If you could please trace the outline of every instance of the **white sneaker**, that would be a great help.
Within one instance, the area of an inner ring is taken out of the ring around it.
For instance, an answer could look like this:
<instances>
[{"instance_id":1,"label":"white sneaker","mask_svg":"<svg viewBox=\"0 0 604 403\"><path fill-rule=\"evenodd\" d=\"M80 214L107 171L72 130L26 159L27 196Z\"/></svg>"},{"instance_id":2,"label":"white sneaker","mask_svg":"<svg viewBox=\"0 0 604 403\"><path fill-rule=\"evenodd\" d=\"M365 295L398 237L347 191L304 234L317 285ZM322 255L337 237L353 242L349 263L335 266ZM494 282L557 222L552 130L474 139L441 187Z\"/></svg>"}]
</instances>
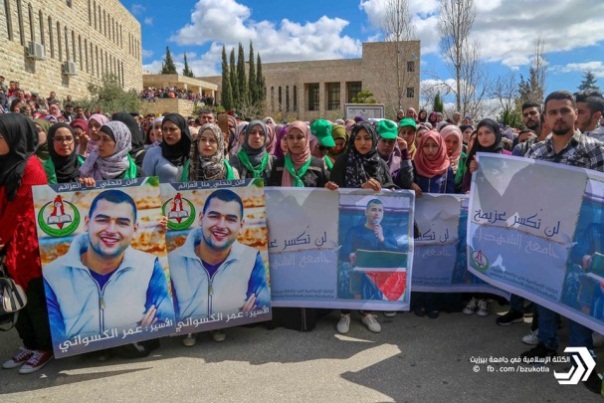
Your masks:
<instances>
[{"instance_id":1,"label":"white sneaker","mask_svg":"<svg viewBox=\"0 0 604 403\"><path fill-rule=\"evenodd\" d=\"M477 310L477 315L483 317L488 315L489 314L487 302L485 299L479 299L477 305L478 309Z\"/></svg>"},{"instance_id":2,"label":"white sneaker","mask_svg":"<svg viewBox=\"0 0 604 403\"><path fill-rule=\"evenodd\" d=\"M188 334L182 341L184 346L190 347L195 345L196 343L196 335L194 334Z\"/></svg>"},{"instance_id":3,"label":"white sneaker","mask_svg":"<svg viewBox=\"0 0 604 403\"><path fill-rule=\"evenodd\" d=\"M34 351L26 348L22 347L13 357L5 361L2 366L3 368L8 369L17 368L25 363L34 355Z\"/></svg>"},{"instance_id":4,"label":"white sneaker","mask_svg":"<svg viewBox=\"0 0 604 403\"><path fill-rule=\"evenodd\" d=\"M379 323L377 322L376 317L372 314L367 314L362 316L362 322L371 332L378 333L381 331L381 327Z\"/></svg>"},{"instance_id":5,"label":"white sneaker","mask_svg":"<svg viewBox=\"0 0 604 403\"><path fill-rule=\"evenodd\" d=\"M219 330L215 330L211 332L212 339L216 342L221 342L225 340L226 339L226 335L223 331Z\"/></svg>"},{"instance_id":6,"label":"white sneaker","mask_svg":"<svg viewBox=\"0 0 604 403\"><path fill-rule=\"evenodd\" d=\"M395 317L397 312L395 311L384 311L383 313L384 317L390 318Z\"/></svg>"},{"instance_id":7,"label":"white sneaker","mask_svg":"<svg viewBox=\"0 0 604 403\"><path fill-rule=\"evenodd\" d=\"M350 320L351 322L350 314L341 314L340 320L337 324L337 329L338 333L345 334L349 332L350 328Z\"/></svg>"},{"instance_id":8,"label":"white sneaker","mask_svg":"<svg viewBox=\"0 0 604 403\"><path fill-rule=\"evenodd\" d=\"M468 303L464 309L463 308L463 313L469 315L470 315L474 314L477 308L477 300L474 298L472 298Z\"/></svg>"},{"instance_id":9,"label":"white sneaker","mask_svg":"<svg viewBox=\"0 0 604 403\"><path fill-rule=\"evenodd\" d=\"M539 344L538 334L538 330L534 330L536 331L530 331L530 333L522 338L522 342L528 345L535 345Z\"/></svg>"}]
</instances>

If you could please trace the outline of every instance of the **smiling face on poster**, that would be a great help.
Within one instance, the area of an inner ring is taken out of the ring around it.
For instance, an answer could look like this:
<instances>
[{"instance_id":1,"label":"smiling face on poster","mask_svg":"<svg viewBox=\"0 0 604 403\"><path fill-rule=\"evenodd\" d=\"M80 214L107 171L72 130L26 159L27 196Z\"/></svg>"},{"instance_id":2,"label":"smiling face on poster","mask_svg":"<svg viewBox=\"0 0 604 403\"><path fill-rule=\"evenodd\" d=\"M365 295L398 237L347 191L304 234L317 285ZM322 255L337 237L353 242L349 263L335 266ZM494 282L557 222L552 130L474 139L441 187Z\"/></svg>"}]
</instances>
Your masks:
<instances>
[{"instance_id":1,"label":"smiling face on poster","mask_svg":"<svg viewBox=\"0 0 604 403\"><path fill-rule=\"evenodd\" d=\"M264 194L262 180L241 180L237 181L216 181L162 184L163 211L168 220L169 231L167 237L170 264L173 268L170 272L174 295L174 303L177 320L176 333L191 333L269 320L271 316L270 289L268 285L268 248Z\"/></svg>"},{"instance_id":2,"label":"smiling face on poster","mask_svg":"<svg viewBox=\"0 0 604 403\"><path fill-rule=\"evenodd\" d=\"M339 232L340 236L339 243L341 245L338 262L338 299L358 299L368 301L408 301L407 279L411 271L411 262L409 258L409 251L413 244L409 212L413 201L412 196L403 197L390 193L368 194L364 192L355 191L341 194L340 199Z\"/></svg>"},{"instance_id":3,"label":"smiling face on poster","mask_svg":"<svg viewBox=\"0 0 604 403\"><path fill-rule=\"evenodd\" d=\"M167 253L164 233L159 226L161 218L159 187L156 178L99 181L96 188L83 188L78 184L40 186L33 188L44 280L55 356L68 356L164 336L174 332L175 318L167 277Z\"/></svg>"}]
</instances>

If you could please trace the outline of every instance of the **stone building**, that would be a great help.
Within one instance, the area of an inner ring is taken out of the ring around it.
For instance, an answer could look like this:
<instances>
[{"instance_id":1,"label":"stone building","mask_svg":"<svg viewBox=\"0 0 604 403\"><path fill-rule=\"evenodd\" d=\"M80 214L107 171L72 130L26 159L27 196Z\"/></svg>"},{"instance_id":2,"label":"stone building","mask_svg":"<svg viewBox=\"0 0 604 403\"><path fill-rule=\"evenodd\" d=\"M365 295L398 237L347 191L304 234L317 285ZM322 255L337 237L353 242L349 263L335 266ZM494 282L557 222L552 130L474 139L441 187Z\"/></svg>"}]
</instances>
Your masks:
<instances>
[{"instance_id":1,"label":"stone building","mask_svg":"<svg viewBox=\"0 0 604 403\"><path fill-rule=\"evenodd\" d=\"M48 97L49 91L55 91L60 100L71 94L73 99L89 97L88 84L100 84L104 75L113 74L118 78L124 89L142 90L142 53L140 24L118 0L1 0L0 5L0 37L3 45L0 54L0 75L4 76L7 82L18 81L22 89Z\"/></svg>"},{"instance_id":2,"label":"stone building","mask_svg":"<svg viewBox=\"0 0 604 403\"><path fill-rule=\"evenodd\" d=\"M362 90L370 91L376 101L386 106L387 117L394 117L398 108L419 107L420 63L420 41L409 41L396 43L392 42L380 42L362 43L362 58L352 59L275 63L263 63L262 67L266 85L266 113L278 119L295 119L310 120L320 117L325 117L333 120L343 117L345 104L353 101ZM220 86L222 77L206 77L202 80L213 82ZM396 54L400 55L397 62Z\"/></svg>"}]
</instances>

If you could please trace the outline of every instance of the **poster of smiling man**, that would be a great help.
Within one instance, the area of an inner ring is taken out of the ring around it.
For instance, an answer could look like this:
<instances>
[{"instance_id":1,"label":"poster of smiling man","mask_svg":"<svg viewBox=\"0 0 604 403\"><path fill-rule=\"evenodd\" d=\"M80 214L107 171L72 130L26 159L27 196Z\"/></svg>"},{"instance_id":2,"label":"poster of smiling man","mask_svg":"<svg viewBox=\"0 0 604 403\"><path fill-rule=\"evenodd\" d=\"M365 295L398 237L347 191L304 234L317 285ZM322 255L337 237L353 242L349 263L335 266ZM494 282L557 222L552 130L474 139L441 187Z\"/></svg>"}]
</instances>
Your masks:
<instances>
[{"instance_id":1,"label":"poster of smiling man","mask_svg":"<svg viewBox=\"0 0 604 403\"><path fill-rule=\"evenodd\" d=\"M64 357L160 337L172 334L175 328L174 311L168 281L168 260L161 213L161 202L157 177L99 181L94 188L83 187L77 183L36 186L33 191L44 281L55 357Z\"/></svg>"},{"instance_id":2,"label":"poster of smiling man","mask_svg":"<svg viewBox=\"0 0 604 403\"><path fill-rule=\"evenodd\" d=\"M264 189L262 180L238 180L234 181L202 181L161 185L162 209L168 220L168 232L166 237L169 251L170 271L177 322L176 331L179 335L229 327L271 319L271 296L268 277L268 250Z\"/></svg>"}]
</instances>

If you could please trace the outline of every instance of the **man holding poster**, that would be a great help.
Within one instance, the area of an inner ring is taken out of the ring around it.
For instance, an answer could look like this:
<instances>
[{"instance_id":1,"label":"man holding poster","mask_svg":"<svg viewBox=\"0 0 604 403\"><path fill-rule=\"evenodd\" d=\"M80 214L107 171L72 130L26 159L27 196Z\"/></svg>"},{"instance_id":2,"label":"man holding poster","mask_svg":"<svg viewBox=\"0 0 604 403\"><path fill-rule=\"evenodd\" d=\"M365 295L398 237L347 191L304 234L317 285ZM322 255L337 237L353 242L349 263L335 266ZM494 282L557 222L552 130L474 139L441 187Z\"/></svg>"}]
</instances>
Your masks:
<instances>
[{"instance_id":1,"label":"man holding poster","mask_svg":"<svg viewBox=\"0 0 604 403\"><path fill-rule=\"evenodd\" d=\"M270 290L266 281L266 269L260 252L256 249L238 242L237 238L242 232L245 223L243 202L240 196L228 189L218 189L208 196L199 217L200 226L189 233L184 244L172 252L170 258L171 276L175 297L175 305L177 321L184 321L189 318L208 318L209 316L245 313L270 306Z\"/></svg>"},{"instance_id":2,"label":"man holding poster","mask_svg":"<svg viewBox=\"0 0 604 403\"><path fill-rule=\"evenodd\" d=\"M160 322L173 319L174 313L165 275L157 256L134 249L130 245L138 228L136 205L132 197L120 190L111 189L99 193L92 202L85 223L86 232L75 237L67 253L43 268L49 315L54 343L59 345L76 337L87 337L110 333L148 327Z\"/></svg>"}]
</instances>

